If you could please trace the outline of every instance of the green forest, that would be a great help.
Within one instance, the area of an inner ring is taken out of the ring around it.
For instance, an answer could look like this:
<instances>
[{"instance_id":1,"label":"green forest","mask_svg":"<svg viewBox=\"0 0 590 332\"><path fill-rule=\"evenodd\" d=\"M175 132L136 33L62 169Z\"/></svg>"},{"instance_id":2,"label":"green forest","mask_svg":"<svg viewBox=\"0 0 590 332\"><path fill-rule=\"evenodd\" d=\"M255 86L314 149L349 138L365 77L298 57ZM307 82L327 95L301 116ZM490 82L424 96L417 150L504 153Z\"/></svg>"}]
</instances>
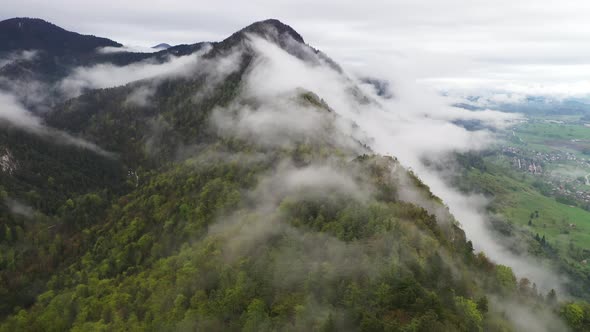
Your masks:
<instances>
[{"instance_id":1,"label":"green forest","mask_svg":"<svg viewBox=\"0 0 590 332\"><path fill-rule=\"evenodd\" d=\"M501 301L534 304L535 310L559 312L574 328L585 326L590 313L590 306L584 303L559 303L555 293L540 294L530 280L517 280L509 267L493 264L481 253L476 253L450 215L448 220L439 220L419 206L395 200L396 180L389 175L396 161L390 158L364 155L350 162L342 160L331 166L370 187L368 196L361 198L333 189L322 192L313 187L297 189L280 197L267 198L256 189L277 163L269 160L247 163L214 159L217 151L211 150L204 156L171 166L161 173L145 174L142 186L114 200L100 192L87 193L67 200L54 216L36 213L32 218L13 217L4 206L1 261L3 286L3 330L61 331L69 329L82 331L137 330L303 330L422 331L429 330L500 331L511 330ZM408 176L427 197L431 193L410 172L399 176Z\"/></svg>"}]
</instances>

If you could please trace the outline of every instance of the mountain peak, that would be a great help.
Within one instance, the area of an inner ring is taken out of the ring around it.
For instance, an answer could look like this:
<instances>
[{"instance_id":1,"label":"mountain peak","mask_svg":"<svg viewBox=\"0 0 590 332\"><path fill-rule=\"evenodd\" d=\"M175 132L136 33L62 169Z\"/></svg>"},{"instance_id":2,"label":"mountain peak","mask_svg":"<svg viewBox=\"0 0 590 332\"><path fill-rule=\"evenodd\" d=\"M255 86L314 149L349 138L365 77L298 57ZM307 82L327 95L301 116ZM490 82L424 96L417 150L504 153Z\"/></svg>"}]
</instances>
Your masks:
<instances>
[{"instance_id":1,"label":"mountain peak","mask_svg":"<svg viewBox=\"0 0 590 332\"><path fill-rule=\"evenodd\" d=\"M291 27L276 19L269 19L260 21L253 23L246 27L236 32L221 42L220 41L219 49L228 49L243 41L247 34L254 34L274 42L282 46L286 45L284 36L288 36L297 42L304 44L304 40L299 33L298 33Z\"/></svg>"},{"instance_id":2,"label":"mountain peak","mask_svg":"<svg viewBox=\"0 0 590 332\"><path fill-rule=\"evenodd\" d=\"M266 34L271 28L277 31L279 35L287 34L288 35L298 42L305 43L301 35L290 26L281 22L277 19L266 19L268 20L259 21L252 24L243 29L239 32L245 33Z\"/></svg>"}]
</instances>

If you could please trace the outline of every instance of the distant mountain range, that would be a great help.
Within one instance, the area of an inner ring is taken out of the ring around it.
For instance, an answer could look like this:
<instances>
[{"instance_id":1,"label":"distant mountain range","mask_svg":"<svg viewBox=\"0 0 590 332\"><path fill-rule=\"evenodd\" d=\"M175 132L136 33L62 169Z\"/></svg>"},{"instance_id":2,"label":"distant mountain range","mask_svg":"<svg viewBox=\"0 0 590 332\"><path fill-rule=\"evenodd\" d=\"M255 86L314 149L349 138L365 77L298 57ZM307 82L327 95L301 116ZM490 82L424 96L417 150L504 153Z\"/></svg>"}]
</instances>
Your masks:
<instances>
[{"instance_id":1,"label":"distant mountain range","mask_svg":"<svg viewBox=\"0 0 590 332\"><path fill-rule=\"evenodd\" d=\"M77 55L84 53L94 52L97 48L104 47L120 47L123 45L108 39L87 35L83 35L63 29L55 25L40 19L30 18L14 18L0 22L0 52L8 52L16 50L29 50L42 51L48 54L56 56L63 56L68 54Z\"/></svg>"}]
</instances>

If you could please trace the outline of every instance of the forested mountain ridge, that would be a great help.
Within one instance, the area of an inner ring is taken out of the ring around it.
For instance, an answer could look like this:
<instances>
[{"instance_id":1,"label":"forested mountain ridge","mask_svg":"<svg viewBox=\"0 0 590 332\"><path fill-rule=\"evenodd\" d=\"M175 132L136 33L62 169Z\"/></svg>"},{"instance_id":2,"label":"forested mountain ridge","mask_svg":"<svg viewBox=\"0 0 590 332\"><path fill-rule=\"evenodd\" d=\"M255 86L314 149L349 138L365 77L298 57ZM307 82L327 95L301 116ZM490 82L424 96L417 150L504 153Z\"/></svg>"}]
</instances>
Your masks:
<instances>
[{"instance_id":1,"label":"forested mountain ridge","mask_svg":"<svg viewBox=\"0 0 590 332\"><path fill-rule=\"evenodd\" d=\"M171 55L178 56L192 54L200 49L205 43L198 43L191 45L180 45L148 53L139 53L125 49L122 44L105 38L83 35L65 30L41 19L27 18L14 18L0 22L0 88L13 92L28 107L34 111L46 111L54 107L72 96L61 89L58 83L78 68L109 64L123 66L144 61L159 63L166 61Z\"/></svg>"},{"instance_id":2,"label":"forested mountain ridge","mask_svg":"<svg viewBox=\"0 0 590 332\"><path fill-rule=\"evenodd\" d=\"M91 91L58 107L46 117L47 123L55 127L88 137L110 151L121 152L121 158L130 160L134 166L141 165L140 160L145 161L156 158L165 161L173 157L177 151L169 149L176 148L181 144L189 145L198 141L209 140L216 134L207 119L214 108L228 105L237 99L243 86L244 78L260 58L248 43L248 36L253 35L263 37L271 41L290 54L304 61L317 65L321 60L338 69L332 60L304 43L302 37L290 27L275 20L268 20L250 25L222 41L217 43L210 43L203 47L204 53L200 65L188 75L163 76L154 80L146 80L111 89ZM158 136L168 141L163 144L149 144L150 149L159 149L157 153L145 149L147 139L153 142L154 128ZM240 103L251 104L252 100L240 99ZM138 95L142 98L136 101L133 97Z\"/></svg>"},{"instance_id":3,"label":"forested mountain ridge","mask_svg":"<svg viewBox=\"0 0 590 332\"><path fill-rule=\"evenodd\" d=\"M55 25L40 19L30 18L14 18L0 22L0 52L7 52L17 50L42 50L50 54L59 54L72 53L91 52L100 47L121 47L122 45L108 39L91 36L80 35L74 32L67 31Z\"/></svg>"},{"instance_id":4,"label":"forested mountain ridge","mask_svg":"<svg viewBox=\"0 0 590 332\"><path fill-rule=\"evenodd\" d=\"M330 105L309 86L263 85L274 76L267 70L281 60L280 72L293 75L301 68L319 70L337 78L348 101L360 105L375 103L326 56L305 44L300 34L277 20L255 23L218 43L199 44L186 54L197 61L179 71L107 89L92 90L58 105L43 117L50 127L90 141L111 153L105 156L83 147L63 145L13 126L2 132L0 143L10 150L19 167L13 174L2 173L0 192L0 293L2 297L0 331L220 330L425 331L503 331L544 328L553 332L567 329L564 322L552 318L560 315L575 330L586 330L590 308L584 303L559 303L554 291L544 296L530 280L518 280L510 268L490 262L483 253L477 254L446 207L414 173L405 169L395 158L376 155L369 147L371 134L336 111L339 105ZM518 320L514 312L531 317L550 317L547 321Z\"/></svg>"}]
</instances>

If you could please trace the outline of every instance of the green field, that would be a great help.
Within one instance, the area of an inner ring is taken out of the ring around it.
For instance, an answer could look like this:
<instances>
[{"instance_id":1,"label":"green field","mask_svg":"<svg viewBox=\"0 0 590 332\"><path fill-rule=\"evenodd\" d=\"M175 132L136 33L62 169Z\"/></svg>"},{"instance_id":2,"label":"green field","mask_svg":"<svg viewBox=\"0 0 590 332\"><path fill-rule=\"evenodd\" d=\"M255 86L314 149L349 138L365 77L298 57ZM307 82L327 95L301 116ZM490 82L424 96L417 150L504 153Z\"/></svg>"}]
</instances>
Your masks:
<instances>
[{"instance_id":1,"label":"green field","mask_svg":"<svg viewBox=\"0 0 590 332\"><path fill-rule=\"evenodd\" d=\"M560 155L561 160L541 160L544 171L544 181L566 183L571 190L578 191L590 191L586 176L590 177L590 127L585 126L579 119L571 116L547 119L534 118L525 123L516 126L510 131L505 134L505 145L519 149L522 157L529 159L539 159L538 152L553 155ZM549 121L558 121L562 123L547 122Z\"/></svg>"},{"instance_id":2,"label":"green field","mask_svg":"<svg viewBox=\"0 0 590 332\"><path fill-rule=\"evenodd\" d=\"M564 249L572 241L574 245L583 249L590 249L590 212L582 209L557 202L554 198L546 197L532 186L533 178L519 176L511 170L499 165L492 165L488 159L488 172L481 172L474 169L469 174L469 181L488 192L494 194L493 204L494 208L514 224L521 225L534 234L545 235L550 243L554 244L559 248ZM529 227L530 214L539 211L539 218L533 218L533 225ZM576 226L570 228L570 223Z\"/></svg>"},{"instance_id":3,"label":"green field","mask_svg":"<svg viewBox=\"0 0 590 332\"><path fill-rule=\"evenodd\" d=\"M538 122L530 122L518 126L515 130L520 133L526 134L532 137L551 139L560 139L564 140L577 139L590 140L590 128L580 124L562 124Z\"/></svg>"},{"instance_id":4,"label":"green field","mask_svg":"<svg viewBox=\"0 0 590 332\"><path fill-rule=\"evenodd\" d=\"M575 154L581 158L590 158L588 152L590 148L590 128L579 122L566 122L563 120L553 120L531 119L529 122L521 124L513 128L513 135L517 136L517 140L511 139L510 141L515 145L524 146L529 149L544 152L560 151L563 152L567 151ZM557 123L549 123L545 121L563 121L563 124Z\"/></svg>"},{"instance_id":5,"label":"green field","mask_svg":"<svg viewBox=\"0 0 590 332\"><path fill-rule=\"evenodd\" d=\"M586 127L573 117L552 119L542 118L534 118L518 125L503 133L504 140L491 150L474 159L467 158L466 169L459 181L464 190L480 192L486 195L490 200L490 217L497 222L490 225L500 233L514 237L525 247L529 254L536 255L551 262L554 267L569 276L571 280L585 280L574 285L585 296L590 296L590 219L589 202L577 193L590 192L590 187L584 182L584 176L590 173L590 157L583 148L590 147L590 127ZM534 175L514 165L514 157L529 161L534 160L543 164L543 173ZM562 121L564 123L553 123L546 120ZM558 159L550 158L559 155Z\"/></svg>"},{"instance_id":6,"label":"green field","mask_svg":"<svg viewBox=\"0 0 590 332\"><path fill-rule=\"evenodd\" d=\"M536 177L516 170L510 167L508 159L499 156L486 159L487 163L493 165L490 169L499 183L497 185L510 189L501 197L502 205L500 209L504 216L514 223L525 226L533 233L545 234L548 239L560 248L573 244L584 249L590 249L590 212L580 208L558 202L552 197L547 197L541 193L532 185L534 181L549 181L552 176L561 176L572 179L572 186L577 190L590 190L590 186L575 179L590 173L589 156L582 153L582 147L590 145L590 127L586 127L579 121L579 117L572 116L548 117L547 118L535 117L526 122L514 127L507 135L510 139L508 145L521 149L524 155L533 156L533 151L552 153L560 153L569 152L575 155L577 160L562 160L544 163L545 174L541 177ZM528 225L531 213L539 210L539 218L534 218L532 227ZM515 135L519 140L512 139Z\"/></svg>"}]
</instances>

